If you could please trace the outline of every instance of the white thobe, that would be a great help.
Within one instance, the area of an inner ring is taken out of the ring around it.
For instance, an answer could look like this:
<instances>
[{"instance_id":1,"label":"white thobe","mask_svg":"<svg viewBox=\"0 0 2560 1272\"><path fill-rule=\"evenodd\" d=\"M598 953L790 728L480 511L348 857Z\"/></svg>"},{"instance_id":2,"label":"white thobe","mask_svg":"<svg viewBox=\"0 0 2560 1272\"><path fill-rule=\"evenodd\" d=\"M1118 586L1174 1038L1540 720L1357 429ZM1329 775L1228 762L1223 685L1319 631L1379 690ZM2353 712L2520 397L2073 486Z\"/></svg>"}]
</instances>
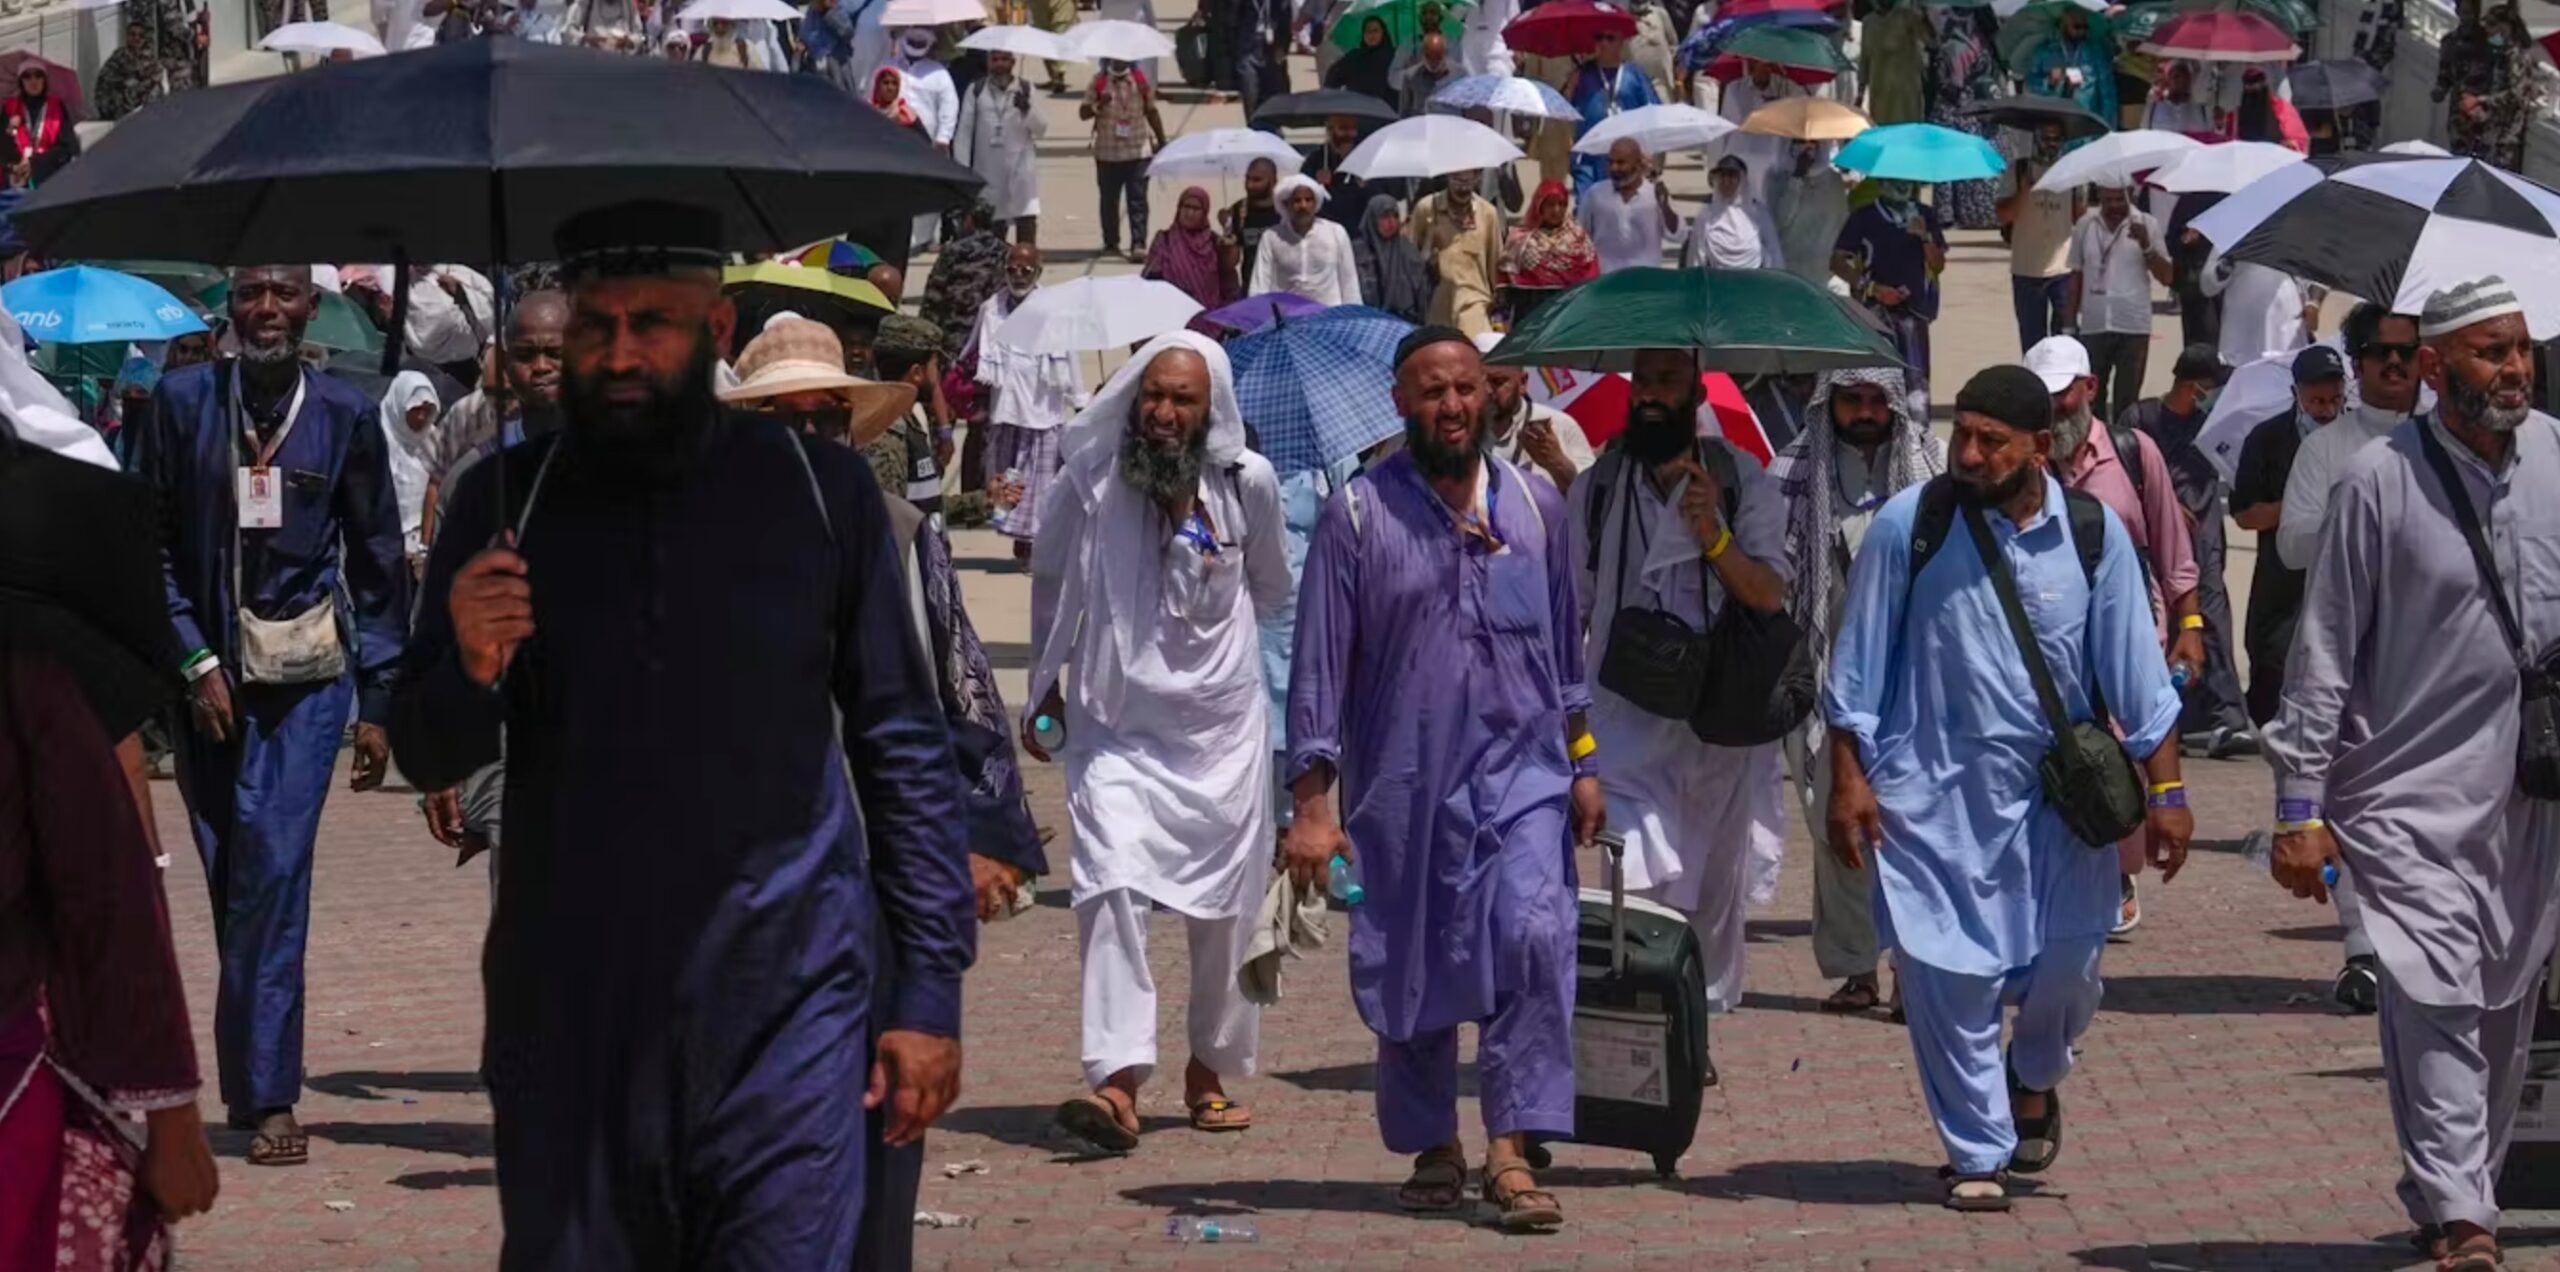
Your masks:
<instances>
[{"instance_id":1,"label":"white thobe","mask_svg":"<svg viewBox=\"0 0 2560 1272\"><path fill-rule=\"evenodd\" d=\"M2268 356L2292 353L2307 344L2302 324L2303 296L2293 277L2255 262L2232 262L2218 254L2207 263L2199 281L2205 296L2220 296L2222 305L2219 350L2224 366L2244 366Z\"/></svg>"},{"instance_id":2,"label":"white thobe","mask_svg":"<svg viewBox=\"0 0 2560 1272\"><path fill-rule=\"evenodd\" d=\"M1727 154L1741 158L1748 166L1746 177L1764 203L1775 189L1774 176L1782 167L1790 166L1796 139L1737 131L1726 136L1708 160ZM1772 86L1764 91L1745 75L1724 86L1719 97L1718 113L1739 127L1751 113L1772 102L1806 95L1806 89L1782 75L1772 75Z\"/></svg>"},{"instance_id":3,"label":"white thobe","mask_svg":"<svg viewBox=\"0 0 2560 1272\"><path fill-rule=\"evenodd\" d=\"M1583 194L1578 215L1598 254L1600 272L1605 274L1629 268L1661 266L1663 245L1674 238L1666 229L1663 205L1655 182L1642 181L1632 196L1622 196L1613 183L1596 184Z\"/></svg>"},{"instance_id":4,"label":"white thobe","mask_svg":"<svg viewBox=\"0 0 2560 1272\"><path fill-rule=\"evenodd\" d=\"M1627 888L1691 916L1705 963L1710 1011L1731 1011L1741 999L1745 914L1759 824L1778 825L1779 744L1736 749L1702 744L1683 721L1650 714L1600 685L1595 671L1588 723L1605 759L1601 777L1612 824L1626 836L1624 869ZM1623 606L1664 610L1702 632L1728 598L1677 506L1686 481L1666 496L1638 471L1630 481L1577 480L1567 501L1573 556L1589 611L1585 666L1599 668L1614 616ZM1784 496L1757 462L1735 450L1736 500L1732 549L1787 575ZM1591 499L1600 498L1598 570L1582 568L1593 559ZM1638 500L1631 517L1621 507L1628 488Z\"/></svg>"},{"instance_id":5,"label":"white thobe","mask_svg":"<svg viewBox=\"0 0 2560 1272\"><path fill-rule=\"evenodd\" d=\"M1500 35L1502 27L1520 14L1519 0L1482 0L1463 10L1463 25L1459 52L1462 66L1468 76L1495 74L1507 76L1516 74L1516 66L1511 51Z\"/></svg>"},{"instance_id":6,"label":"white thobe","mask_svg":"<svg viewBox=\"0 0 2560 1272\"><path fill-rule=\"evenodd\" d=\"M997 218L1004 220L1039 216L1036 142L1046 134L1046 124L1036 104L1028 111L1015 109L1014 90L1026 83L1017 76L999 88L991 77L978 80L961 100L952 156L987 181L981 195L994 207Z\"/></svg>"},{"instance_id":7,"label":"white thobe","mask_svg":"<svg viewBox=\"0 0 2560 1272\"><path fill-rule=\"evenodd\" d=\"M406 334L406 350L419 359L439 365L476 360L493 329L495 292L488 278L464 265L438 265L410 284ZM459 304L436 279L447 276L458 281L464 298Z\"/></svg>"},{"instance_id":8,"label":"white thobe","mask_svg":"<svg viewBox=\"0 0 2560 1272\"><path fill-rule=\"evenodd\" d=\"M997 339L996 332L1017 303L1008 291L1000 289L980 306L974 337L978 360L977 381L993 391L989 423L1033 430L1049 430L1064 423L1089 402L1090 395L1084 389L1076 355L1069 353L1032 354Z\"/></svg>"},{"instance_id":9,"label":"white thobe","mask_svg":"<svg viewBox=\"0 0 2560 1272\"><path fill-rule=\"evenodd\" d=\"M901 97L913 108L930 139L938 144L948 146L953 142L960 111L959 95L947 68L932 57L912 59L901 57L892 62L901 72Z\"/></svg>"},{"instance_id":10,"label":"white thobe","mask_svg":"<svg viewBox=\"0 0 2560 1272\"><path fill-rule=\"evenodd\" d=\"M2338 480L2350 470L2350 461L2370 444L2387 436L2407 418L2406 414L2361 404L2303 438L2286 482L2274 546L2287 569L2308 570L2313 564L2329 502Z\"/></svg>"},{"instance_id":11,"label":"white thobe","mask_svg":"<svg viewBox=\"0 0 2560 1272\"><path fill-rule=\"evenodd\" d=\"M1319 217L1302 236L1285 221L1265 232L1258 248L1253 275L1245 290L1248 296L1283 290L1327 306L1362 303L1355 256L1347 234L1338 223Z\"/></svg>"},{"instance_id":12,"label":"white thobe","mask_svg":"<svg viewBox=\"0 0 2560 1272\"><path fill-rule=\"evenodd\" d=\"M1762 203L1753 198L1729 203L1712 196L1695 217L1681 255L1683 267L1728 269L1785 268L1786 260L1780 235Z\"/></svg>"},{"instance_id":13,"label":"white thobe","mask_svg":"<svg viewBox=\"0 0 2560 1272\"><path fill-rule=\"evenodd\" d=\"M1774 179L1777 196L1770 206L1779 228L1779 240L1785 268L1819 287L1828 288L1838 282L1831 272L1831 258L1848 215L1848 184L1838 169L1825 162L1800 175L1790 168Z\"/></svg>"}]
</instances>

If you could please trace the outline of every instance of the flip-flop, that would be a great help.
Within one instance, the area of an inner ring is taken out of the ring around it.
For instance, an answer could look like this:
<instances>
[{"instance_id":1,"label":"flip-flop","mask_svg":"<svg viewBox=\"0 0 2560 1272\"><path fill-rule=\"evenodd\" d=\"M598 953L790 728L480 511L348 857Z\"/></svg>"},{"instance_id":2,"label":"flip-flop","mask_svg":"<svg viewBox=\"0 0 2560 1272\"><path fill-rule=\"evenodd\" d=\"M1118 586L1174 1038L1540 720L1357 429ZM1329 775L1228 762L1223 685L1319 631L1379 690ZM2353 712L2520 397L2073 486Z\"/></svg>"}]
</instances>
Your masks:
<instances>
[{"instance_id":1,"label":"flip-flop","mask_svg":"<svg viewBox=\"0 0 2560 1272\"><path fill-rule=\"evenodd\" d=\"M1202 1100L1190 1106L1190 1125L1195 1130L1212 1133L1245 1131L1251 1129L1253 1119L1250 1111L1241 1105L1220 1096Z\"/></svg>"},{"instance_id":2,"label":"flip-flop","mask_svg":"<svg viewBox=\"0 0 2560 1272\"><path fill-rule=\"evenodd\" d=\"M1496 1207L1498 1224L1507 1231L1519 1232L1549 1229L1560 1225L1565 1220L1560 1204L1552 1193L1535 1187L1534 1175L1525 1160L1516 1159L1501 1163L1487 1163L1481 1188L1484 1199ZM1496 1182L1512 1174L1531 1177L1533 1186L1514 1190L1501 1189Z\"/></svg>"},{"instance_id":3,"label":"flip-flop","mask_svg":"<svg viewBox=\"0 0 2560 1272\"><path fill-rule=\"evenodd\" d=\"M1994 1213L2011 1211L2014 1200L2007 1194L2005 1173L1959 1175L1950 1167L1942 1166L1937 1173L1946 1186L1942 1204L1949 1210L1967 1213ZM1968 1184L1992 1184L2000 1190L1997 1194L1966 1194L1963 1190Z\"/></svg>"},{"instance_id":4,"label":"flip-flop","mask_svg":"<svg viewBox=\"0 0 2560 1272\"><path fill-rule=\"evenodd\" d=\"M1117 1111L1097 1096L1088 1094L1069 1099L1060 1105L1055 1115L1055 1122L1062 1129L1107 1153L1127 1154L1139 1145L1139 1136L1118 1120Z\"/></svg>"}]
</instances>

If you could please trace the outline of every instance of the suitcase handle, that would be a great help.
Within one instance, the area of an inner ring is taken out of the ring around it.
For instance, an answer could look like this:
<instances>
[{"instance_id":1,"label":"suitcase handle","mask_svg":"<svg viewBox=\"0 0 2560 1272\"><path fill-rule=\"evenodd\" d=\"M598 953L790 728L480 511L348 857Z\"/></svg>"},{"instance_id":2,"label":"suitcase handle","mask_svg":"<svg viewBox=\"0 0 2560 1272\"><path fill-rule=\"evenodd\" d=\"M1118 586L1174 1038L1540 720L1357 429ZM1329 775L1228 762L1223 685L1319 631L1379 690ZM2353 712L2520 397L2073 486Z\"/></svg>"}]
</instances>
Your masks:
<instances>
[{"instance_id":1,"label":"suitcase handle","mask_svg":"<svg viewBox=\"0 0 2560 1272\"><path fill-rule=\"evenodd\" d=\"M1596 835L1594 842L1605 854L1611 903L1611 950L1610 967L1612 976L1623 976L1626 968L1623 862L1625 839L1620 832L1605 830Z\"/></svg>"}]
</instances>

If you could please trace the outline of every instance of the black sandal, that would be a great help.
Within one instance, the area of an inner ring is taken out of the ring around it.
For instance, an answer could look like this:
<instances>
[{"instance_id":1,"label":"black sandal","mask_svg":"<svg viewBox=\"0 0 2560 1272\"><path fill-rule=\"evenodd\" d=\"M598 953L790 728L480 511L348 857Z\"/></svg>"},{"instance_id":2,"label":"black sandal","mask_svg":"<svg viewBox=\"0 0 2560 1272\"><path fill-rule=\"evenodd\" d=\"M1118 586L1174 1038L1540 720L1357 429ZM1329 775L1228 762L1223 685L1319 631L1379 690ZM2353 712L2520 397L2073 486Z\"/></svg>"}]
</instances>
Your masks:
<instances>
[{"instance_id":1,"label":"black sandal","mask_svg":"<svg viewBox=\"0 0 2560 1272\"><path fill-rule=\"evenodd\" d=\"M1453 1144L1434 1148L1417 1156L1412 1173L1396 1194L1399 1206L1408 1212L1433 1213L1453 1211L1465 1204L1466 1165L1462 1149Z\"/></svg>"},{"instance_id":2,"label":"black sandal","mask_svg":"<svg viewBox=\"0 0 2560 1272\"><path fill-rule=\"evenodd\" d=\"M1820 1004L1821 1011L1836 1014L1860 1014L1874 1010L1882 1001L1880 989L1875 976L1869 975L1861 977L1854 976L1849 978Z\"/></svg>"},{"instance_id":3,"label":"black sandal","mask_svg":"<svg viewBox=\"0 0 2560 1272\"><path fill-rule=\"evenodd\" d=\"M246 1154L246 1163L253 1166L282 1167L306 1164L309 1159L309 1136L304 1131L282 1133L259 1132L254 1135Z\"/></svg>"},{"instance_id":4,"label":"black sandal","mask_svg":"<svg viewBox=\"0 0 2560 1272\"><path fill-rule=\"evenodd\" d=\"M1139 1135L1119 1120L1118 1110L1096 1093L1068 1099L1060 1105L1055 1115L1056 1124L1063 1130L1104 1153L1121 1156L1131 1152L1139 1145Z\"/></svg>"},{"instance_id":5,"label":"black sandal","mask_svg":"<svg viewBox=\"0 0 2560 1272\"><path fill-rule=\"evenodd\" d=\"M2012 1119L2018 1141L2008 1169L2013 1173L2030 1175L2042 1173L2051 1167L2058 1156L2063 1143L2063 1107L2057 1090L2037 1091L2024 1087L2004 1057L2009 1097L2012 1103ZM2041 1095L2046 1102L2046 1111L2038 1117L2025 1117L2015 1113L2016 1102L2023 1095Z\"/></svg>"},{"instance_id":6,"label":"black sandal","mask_svg":"<svg viewBox=\"0 0 2560 1272\"><path fill-rule=\"evenodd\" d=\"M1937 1174L1945 1186L1942 1205L1949 1210L1967 1213L1995 1213L2011 1211L2013 1200L2007 1190L2007 1172L1997 1171L1986 1174L1959 1174L1950 1166L1941 1166ZM1966 1185L1988 1184L2000 1189L1996 1195L1965 1192Z\"/></svg>"}]
</instances>

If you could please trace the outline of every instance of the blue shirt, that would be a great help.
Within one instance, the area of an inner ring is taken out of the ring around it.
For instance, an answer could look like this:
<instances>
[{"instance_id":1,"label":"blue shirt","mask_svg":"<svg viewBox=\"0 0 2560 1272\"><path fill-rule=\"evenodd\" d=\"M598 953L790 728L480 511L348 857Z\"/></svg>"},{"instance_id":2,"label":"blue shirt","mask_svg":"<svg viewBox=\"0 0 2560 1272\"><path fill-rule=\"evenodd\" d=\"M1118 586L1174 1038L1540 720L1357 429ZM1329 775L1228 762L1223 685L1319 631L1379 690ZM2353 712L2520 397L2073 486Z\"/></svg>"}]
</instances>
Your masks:
<instances>
[{"instance_id":1,"label":"blue shirt","mask_svg":"<svg viewBox=\"0 0 2560 1272\"><path fill-rule=\"evenodd\" d=\"M1578 139L1613 114L1660 103L1649 78L1638 68L1622 63L1613 74L1594 63L1586 63L1576 71L1570 83L1569 100L1582 117L1574 132ZM1574 154L1571 163L1577 200L1583 191L1608 178L1606 155Z\"/></svg>"},{"instance_id":2,"label":"blue shirt","mask_svg":"<svg viewBox=\"0 0 2560 1272\"><path fill-rule=\"evenodd\" d=\"M2105 935L2120 901L2116 846L2082 844L2046 804L2036 770L2055 739L1979 552L1960 515L1917 579L1909 574L1911 532L1924 486L1912 486L1883 505L1856 556L1824 691L1824 713L1833 728L1853 737L1881 809L1885 845L1876 854L1880 939L1927 965L1969 975L1994 976L2029 965L2046 942ZM2043 511L2022 527L1989 508L1983 517L2008 565L2069 717L2093 719L2089 685L2099 683L2138 764L2167 740L2179 714L2131 540L2112 510L2104 514L2106 540L2094 587L2085 579L2069 533L2062 488L2048 473Z\"/></svg>"}]
</instances>

